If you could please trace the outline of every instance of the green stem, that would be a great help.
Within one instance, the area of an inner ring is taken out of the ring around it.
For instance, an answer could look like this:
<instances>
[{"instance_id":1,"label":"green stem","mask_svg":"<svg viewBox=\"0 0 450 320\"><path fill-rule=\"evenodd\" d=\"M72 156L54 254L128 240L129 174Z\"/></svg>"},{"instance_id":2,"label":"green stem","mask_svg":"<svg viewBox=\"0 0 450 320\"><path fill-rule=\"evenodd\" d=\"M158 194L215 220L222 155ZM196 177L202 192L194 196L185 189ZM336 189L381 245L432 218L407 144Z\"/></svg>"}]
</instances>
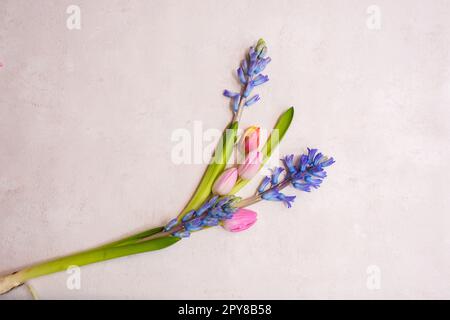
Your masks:
<instances>
[{"instance_id":1,"label":"green stem","mask_svg":"<svg viewBox=\"0 0 450 320\"><path fill-rule=\"evenodd\" d=\"M106 248L120 246L131 244L135 243L139 241L163 231L164 227L157 227L155 228L149 229L144 231L121 239L113 242L111 242L97 248Z\"/></svg>"},{"instance_id":2,"label":"green stem","mask_svg":"<svg viewBox=\"0 0 450 320\"><path fill-rule=\"evenodd\" d=\"M130 255L162 249L172 245L181 239L171 236L166 236L142 242L129 244L122 243L122 245L110 246L106 245L101 247L85 251L71 255L36 264L4 277L0 277L0 295L22 284L27 280L49 274L66 270L71 266L81 266L93 263Z\"/></svg>"}]
</instances>

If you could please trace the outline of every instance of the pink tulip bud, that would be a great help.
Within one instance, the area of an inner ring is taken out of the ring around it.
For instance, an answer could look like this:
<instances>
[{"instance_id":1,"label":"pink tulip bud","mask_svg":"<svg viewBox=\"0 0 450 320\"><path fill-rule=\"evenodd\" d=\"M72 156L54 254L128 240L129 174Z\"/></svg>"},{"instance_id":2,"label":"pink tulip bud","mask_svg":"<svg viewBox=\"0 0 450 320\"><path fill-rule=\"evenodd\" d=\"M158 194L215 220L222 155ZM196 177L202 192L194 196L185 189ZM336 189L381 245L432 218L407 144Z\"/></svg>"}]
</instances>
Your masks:
<instances>
[{"instance_id":1,"label":"pink tulip bud","mask_svg":"<svg viewBox=\"0 0 450 320\"><path fill-rule=\"evenodd\" d=\"M224 221L222 226L228 231L233 232L237 232L245 230L252 226L256 222L257 218L257 213L251 210L240 208L234 213L232 218Z\"/></svg>"},{"instance_id":2,"label":"pink tulip bud","mask_svg":"<svg viewBox=\"0 0 450 320\"><path fill-rule=\"evenodd\" d=\"M214 194L222 195L226 195L231 191L237 180L238 174L237 169L233 167L226 170L218 177L213 186L212 190Z\"/></svg>"},{"instance_id":3,"label":"pink tulip bud","mask_svg":"<svg viewBox=\"0 0 450 320\"><path fill-rule=\"evenodd\" d=\"M247 128L243 134L241 138L239 143L240 151L244 154L246 155L253 151L258 149L259 145L260 135L260 128L256 126L252 126L248 128Z\"/></svg>"},{"instance_id":4,"label":"pink tulip bud","mask_svg":"<svg viewBox=\"0 0 450 320\"><path fill-rule=\"evenodd\" d=\"M239 176L243 179L248 180L254 177L261 167L262 161L262 156L261 152L255 151L254 151L247 155L243 164L239 165L238 170Z\"/></svg>"}]
</instances>

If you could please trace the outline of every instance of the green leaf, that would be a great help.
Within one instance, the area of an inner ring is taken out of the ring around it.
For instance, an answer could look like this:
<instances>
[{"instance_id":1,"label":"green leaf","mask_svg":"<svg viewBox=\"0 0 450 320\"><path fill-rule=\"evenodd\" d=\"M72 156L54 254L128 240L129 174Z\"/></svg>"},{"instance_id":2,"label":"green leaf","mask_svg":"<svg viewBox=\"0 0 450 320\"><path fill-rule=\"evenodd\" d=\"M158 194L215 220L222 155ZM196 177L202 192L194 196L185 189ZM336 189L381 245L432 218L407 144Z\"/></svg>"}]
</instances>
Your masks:
<instances>
[{"instance_id":1,"label":"green leaf","mask_svg":"<svg viewBox=\"0 0 450 320\"><path fill-rule=\"evenodd\" d=\"M270 157L273 149L275 149L286 133L292 121L294 113L294 109L295 108L291 107L280 116L271 134L268 138L262 150L263 157L264 161L265 164Z\"/></svg>"},{"instance_id":2,"label":"green leaf","mask_svg":"<svg viewBox=\"0 0 450 320\"><path fill-rule=\"evenodd\" d=\"M291 107L283 113L279 118L271 133L262 149L263 161L261 167L261 169L271 156L272 152L278 145L282 139L285 135L292 121L294 114L294 109L295 108ZM233 188L230 194L235 194L245 186L250 180L244 180L240 179Z\"/></svg>"},{"instance_id":3,"label":"green leaf","mask_svg":"<svg viewBox=\"0 0 450 320\"><path fill-rule=\"evenodd\" d=\"M112 247L121 246L134 243L139 240L150 236L158 233L162 231L164 227L159 227L154 228L126 237L114 242L108 243L98 248L107 248Z\"/></svg>"},{"instance_id":4,"label":"green leaf","mask_svg":"<svg viewBox=\"0 0 450 320\"><path fill-rule=\"evenodd\" d=\"M150 240L132 244L113 247L101 248L97 248L85 251L46 262L35 265L20 271L20 280L24 281L41 276L65 270L71 266L81 266L93 263L145 252L159 250L172 245L181 240L179 237L167 236Z\"/></svg>"},{"instance_id":5,"label":"green leaf","mask_svg":"<svg viewBox=\"0 0 450 320\"><path fill-rule=\"evenodd\" d=\"M213 155L212 159L205 172L193 196L179 216L179 220L188 212L196 209L204 203L210 195L215 180L224 170L227 163L232 153L234 144L235 144L236 140L238 126L238 122L233 122L225 129Z\"/></svg>"}]
</instances>

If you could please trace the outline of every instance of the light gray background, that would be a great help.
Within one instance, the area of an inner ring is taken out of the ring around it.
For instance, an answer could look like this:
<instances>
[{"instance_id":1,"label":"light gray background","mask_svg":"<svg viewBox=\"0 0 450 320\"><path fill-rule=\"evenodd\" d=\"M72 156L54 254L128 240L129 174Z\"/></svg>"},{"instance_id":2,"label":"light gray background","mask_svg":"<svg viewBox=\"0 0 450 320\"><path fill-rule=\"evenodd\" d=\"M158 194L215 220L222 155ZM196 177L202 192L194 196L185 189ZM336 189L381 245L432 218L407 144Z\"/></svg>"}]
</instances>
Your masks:
<instances>
[{"instance_id":1,"label":"light gray background","mask_svg":"<svg viewBox=\"0 0 450 320\"><path fill-rule=\"evenodd\" d=\"M164 223L182 208L202 175L205 165L175 165L171 160L171 134L177 128L193 129L193 121L202 120L204 128L223 129L230 117L227 101L220 95L223 88L237 88L233 72L246 49L260 37L265 37L273 60L267 70L272 81L258 90L264 98L244 114L243 123L271 127L278 115L290 105L296 106L295 120L281 147L281 153L298 153L313 145L338 159L321 189L310 194L300 194L294 208L288 210L277 203L258 203L259 222L249 231L234 235L218 228L203 232L166 250L83 267L81 291L66 289L67 274L61 273L30 281L41 298L416 298L450 298L449 174L450 30L450 1L174 1L38 1L0 0L0 138L0 272L116 239L125 234ZM82 30L66 29L66 7L72 3L81 6ZM369 30L366 25L368 5L379 5L382 15L381 30ZM381 289L372 291L366 286L368 266L375 265L381 272ZM0 299L30 298L23 286Z\"/></svg>"}]
</instances>

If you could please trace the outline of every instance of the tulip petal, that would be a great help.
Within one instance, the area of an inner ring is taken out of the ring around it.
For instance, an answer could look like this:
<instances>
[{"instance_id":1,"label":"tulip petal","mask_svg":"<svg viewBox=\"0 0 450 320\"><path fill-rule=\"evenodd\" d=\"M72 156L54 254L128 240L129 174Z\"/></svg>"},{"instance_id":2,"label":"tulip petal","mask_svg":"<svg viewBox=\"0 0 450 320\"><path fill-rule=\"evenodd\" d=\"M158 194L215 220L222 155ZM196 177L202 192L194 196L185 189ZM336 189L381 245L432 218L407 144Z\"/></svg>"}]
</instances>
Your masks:
<instances>
[{"instance_id":1,"label":"tulip petal","mask_svg":"<svg viewBox=\"0 0 450 320\"><path fill-rule=\"evenodd\" d=\"M243 231L249 228L256 223L257 219L257 212L247 209L241 208L236 211L230 219L224 221L223 224L224 229L231 232L238 232Z\"/></svg>"},{"instance_id":2,"label":"tulip petal","mask_svg":"<svg viewBox=\"0 0 450 320\"><path fill-rule=\"evenodd\" d=\"M238 174L238 172L236 168L230 168L226 170L217 178L217 179L214 184L212 190L214 194L223 195L227 195L231 190L235 184L237 180Z\"/></svg>"}]
</instances>

